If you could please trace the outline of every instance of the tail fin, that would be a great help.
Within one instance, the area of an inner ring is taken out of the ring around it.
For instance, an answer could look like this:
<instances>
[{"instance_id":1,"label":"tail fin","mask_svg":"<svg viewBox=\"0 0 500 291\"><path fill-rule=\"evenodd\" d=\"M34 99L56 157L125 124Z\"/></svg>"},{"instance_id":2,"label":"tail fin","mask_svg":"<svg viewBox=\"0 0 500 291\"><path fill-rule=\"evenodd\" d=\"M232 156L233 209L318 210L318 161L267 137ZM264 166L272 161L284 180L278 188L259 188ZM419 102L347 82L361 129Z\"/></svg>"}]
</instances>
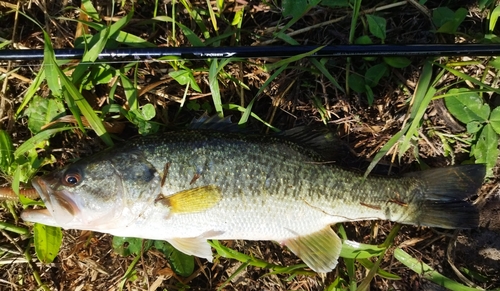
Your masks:
<instances>
[{"instance_id":1,"label":"tail fin","mask_svg":"<svg viewBox=\"0 0 500 291\"><path fill-rule=\"evenodd\" d=\"M466 199L476 194L483 182L486 170L484 165L474 164L470 165L462 165L411 173L408 176L418 177L424 186L424 199L418 224L428 226L452 229L475 228L479 226L479 211L470 201L466 201Z\"/></svg>"}]
</instances>

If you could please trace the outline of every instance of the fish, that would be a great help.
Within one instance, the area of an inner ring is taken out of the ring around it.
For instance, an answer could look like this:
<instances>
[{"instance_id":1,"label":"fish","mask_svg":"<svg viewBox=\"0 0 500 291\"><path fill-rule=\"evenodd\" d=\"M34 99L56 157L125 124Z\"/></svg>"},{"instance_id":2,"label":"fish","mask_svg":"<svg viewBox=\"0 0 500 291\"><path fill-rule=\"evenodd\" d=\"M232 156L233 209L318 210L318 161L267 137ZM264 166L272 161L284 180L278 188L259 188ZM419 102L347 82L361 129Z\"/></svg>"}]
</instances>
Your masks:
<instances>
[{"instance_id":1,"label":"fish","mask_svg":"<svg viewBox=\"0 0 500 291\"><path fill-rule=\"evenodd\" d=\"M185 254L212 260L212 249L207 240L251 240L274 241L288 248L313 270L320 273L328 273L336 267L343 243L331 226L337 223L367 220L388 220L404 224L453 229L474 228L478 226L479 212L468 198L476 193L481 186L485 175L485 166L477 164L452 166L414 172L397 177L381 176L367 176L339 167L331 161L331 151L337 149L338 145L316 131L302 127L276 135L265 135L231 130L229 125L220 126L206 121L204 126L197 125L190 128L137 138L78 161L46 175L33 178L32 184L45 204L46 209L26 209L21 216L25 221L70 229L89 230L113 235L166 241Z\"/></svg>"}]
</instances>

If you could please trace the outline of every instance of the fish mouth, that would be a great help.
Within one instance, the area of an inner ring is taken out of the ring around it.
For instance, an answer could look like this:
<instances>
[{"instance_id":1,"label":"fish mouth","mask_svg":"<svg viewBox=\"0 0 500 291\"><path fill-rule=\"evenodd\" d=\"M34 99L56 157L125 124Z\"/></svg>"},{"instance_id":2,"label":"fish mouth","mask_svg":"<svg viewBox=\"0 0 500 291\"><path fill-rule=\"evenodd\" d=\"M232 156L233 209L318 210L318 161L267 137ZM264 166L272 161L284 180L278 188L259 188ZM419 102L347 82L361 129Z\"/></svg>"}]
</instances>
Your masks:
<instances>
[{"instance_id":1,"label":"fish mouth","mask_svg":"<svg viewBox=\"0 0 500 291\"><path fill-rule=\"evenodd\" d=\"M33 186L39 194L47 209L37 210L30 210L28 213L32 216L33 213L38 212L37 216L51 216L52 221L56 221L58 226L64 226L71 222L79 212L75 202L67 195L62 191L56 191L54 186L57 186L57 177L52 177L53 175L43 177L35 177L32 181ZM40 221L32 221L36 223Z\"/></svg>"}]
</instances>

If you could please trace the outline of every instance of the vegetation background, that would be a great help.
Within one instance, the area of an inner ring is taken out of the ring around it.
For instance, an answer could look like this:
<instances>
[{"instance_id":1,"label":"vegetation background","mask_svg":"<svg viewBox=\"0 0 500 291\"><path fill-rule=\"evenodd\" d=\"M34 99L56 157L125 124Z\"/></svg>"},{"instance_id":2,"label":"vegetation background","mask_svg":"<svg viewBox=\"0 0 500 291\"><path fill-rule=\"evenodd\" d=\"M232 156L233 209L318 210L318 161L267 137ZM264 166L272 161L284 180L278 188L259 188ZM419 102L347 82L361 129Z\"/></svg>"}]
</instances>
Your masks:
<instances>
[{"instance_id":1,"label":"vegetation background","mask_svg":"<svg viewBox=\"0 0 500 291\"><path fill-rule=\"evenodd\" d=\"M353 157L341 163L362 172L378 163L375 172L386 174L464 163L485 163L488 169L488 178L475 200L482 208L481 228L467 231L452 231L399 225L385 221L348 223L334 227L346 240L338 269L326 275L312 273L292 254L275 243L242 241L212 242L219 257L212 263L182 255L165 243L123 238L83 231L68 231L25 223L18 218L23 208L41 203L22 196L19 202L4 201L0 210L0 290L369 290L440 290L440 285L452 290L500 289L500 210L498 182L498 135L500 131L499 58L477 56L426 58L413 57L307 58L307 54L287 58L217 59L196 60L166 57L161 60L101 60L97 54L105 48L128 47L192 47L365 44L433 44L498 43L500 6L493 0L466 1L320 0L244 1L174 0L102 1L0 0L0 49L44 49L44 59L21 62L0 61L0 167L3 185L16 191L28 187L32 175L49 171L133 136L151 134L182 126L205 113L232 117L233 121L265 133L286 129L305 124L329 128L352 148ZM83 60L60 60L54 58L54 48L86 48Z\"/></svg>"}]
</instances>

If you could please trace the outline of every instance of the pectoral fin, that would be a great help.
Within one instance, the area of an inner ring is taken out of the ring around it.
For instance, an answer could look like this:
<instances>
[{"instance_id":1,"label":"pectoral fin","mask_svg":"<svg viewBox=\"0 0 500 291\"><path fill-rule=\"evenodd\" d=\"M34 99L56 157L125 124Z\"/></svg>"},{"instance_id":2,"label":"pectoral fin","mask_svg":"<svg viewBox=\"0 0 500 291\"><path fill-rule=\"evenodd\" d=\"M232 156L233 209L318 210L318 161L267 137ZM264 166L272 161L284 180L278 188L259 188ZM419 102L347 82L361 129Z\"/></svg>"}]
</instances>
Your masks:
<instances>
[{"instance_id":1,"label":"pectoral fin","mask_svg":"<svg viewBox=\"0 0 500 291\"><path fill-rule=\"evenodd\" d=\"M312 269L317 272L324 273L329 272L336 267L342 246L342 242L336 233L329 226L324 229L314 233L305 236L301 236L285 241L284 244L295 254L300 258Z\"/></svg>"},{"instance_id":2,"label":"pectoral fin","mask_svg":"<svg viewBox=\"0 0 500 291\"><path fill-rule=\"evenodd\" d=\"M158 202L160 201L171 208L171 213L190 213L203 211L209 209L219 202L222 197L221 190L218 186L212 185L207 185L186 190L179 192L167 197L162 197L156 201Z\"/></svg>"}]
</instances>

